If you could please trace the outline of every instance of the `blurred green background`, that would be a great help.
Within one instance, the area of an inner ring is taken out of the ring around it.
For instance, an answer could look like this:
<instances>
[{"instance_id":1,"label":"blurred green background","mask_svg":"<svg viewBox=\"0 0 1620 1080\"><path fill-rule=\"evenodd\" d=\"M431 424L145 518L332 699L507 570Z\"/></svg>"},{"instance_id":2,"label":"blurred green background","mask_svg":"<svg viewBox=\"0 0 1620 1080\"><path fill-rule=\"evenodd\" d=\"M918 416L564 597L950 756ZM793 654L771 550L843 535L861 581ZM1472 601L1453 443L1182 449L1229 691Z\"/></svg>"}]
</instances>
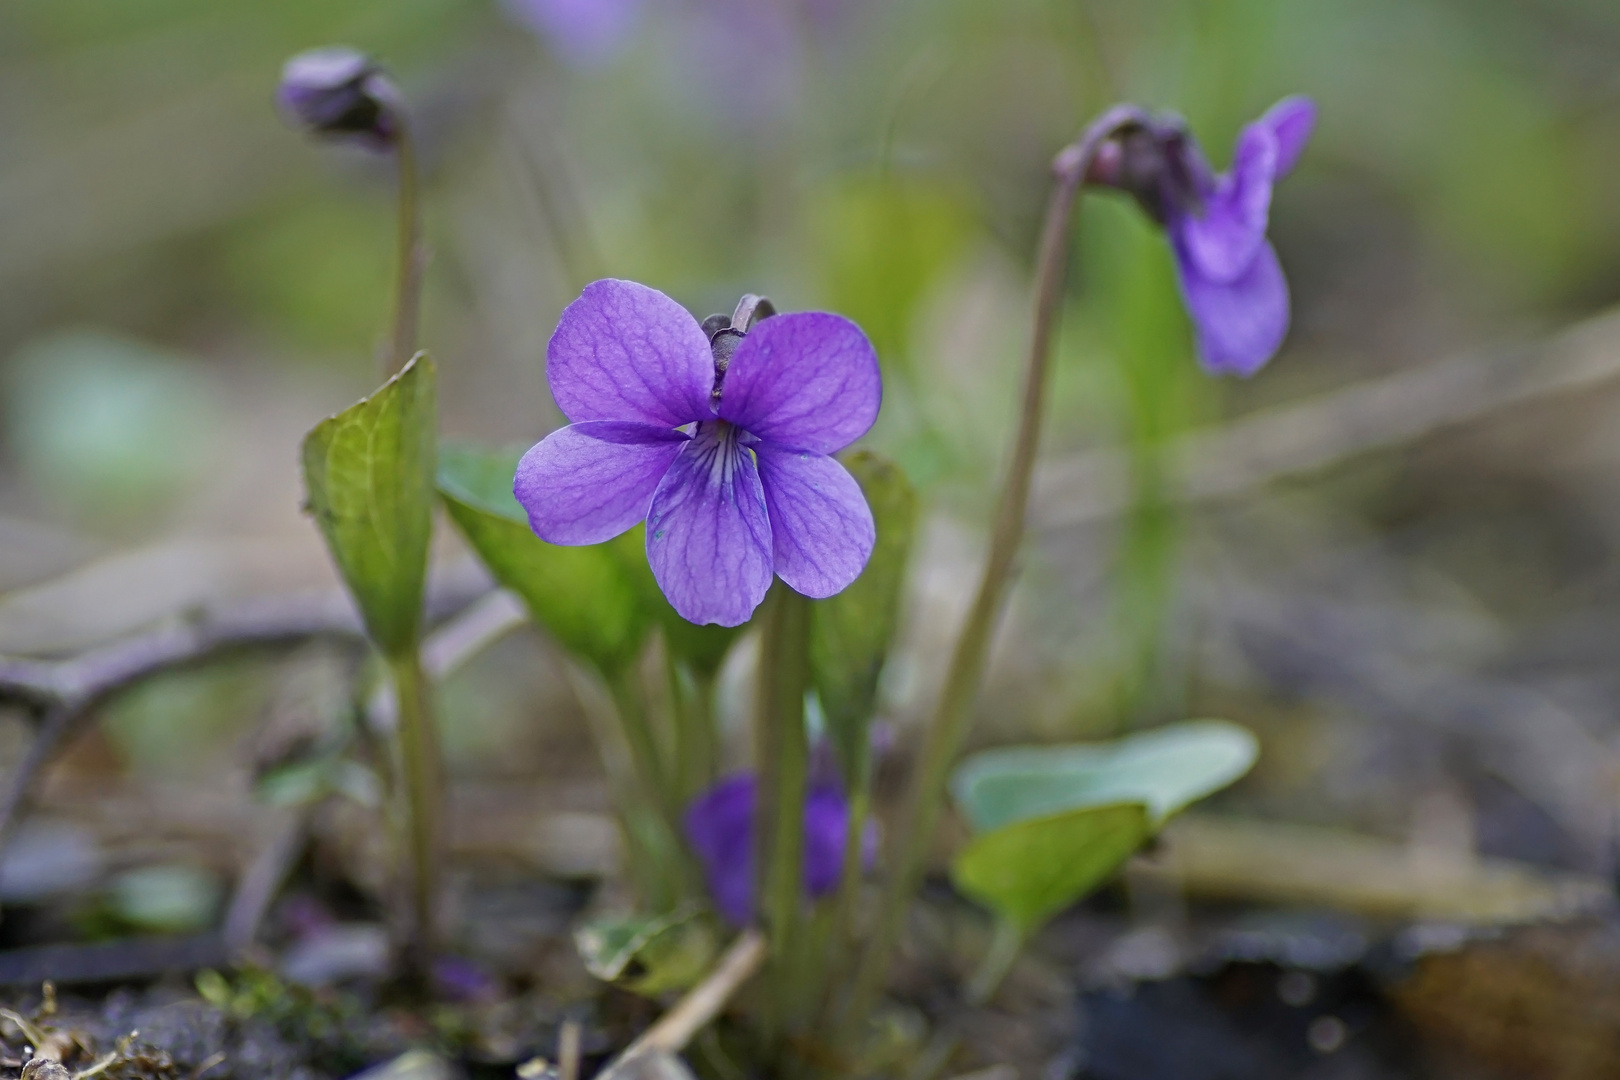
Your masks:
<instances>
[{"instance_id":1,"label":"blurred green background","mask_svg":"<svg viewBox=\"0 0 1620 1080\"><path fill-rule=\"evenodd\" d=\"M423 336L440 364L445 433L496 443L532 442L560 422L543 379L544 345L562 307L595 276L631 277L668 292L700 316L760 291L786 310L836 308L866 327L886 368L886 407L869 443L903 463L935 510L965 528L931 535L918 594L964 592L971 549L1009 428L1026 325L1029 264L1052 155L1095 112L1121 98L1184 114L1218 168L1242 124L1291 92L1317 99L1320 125L1298 171L1276 191L1272 232L1294 292L1294 331L1280 358L1251 383L1211 382L1196 369L1163 238L1123 200L1086 200L1047 447L1054 456L1103 445L1133 447L1136 500L1121 529L1045 536L1032 557L1019 617L1036 679L1013 694L999 724L1050 731L1105 728L1176 710L1191 683L1162 659L1187 539L1155 450L1191 428L1504 340L1530 340L1605 306L1620 289L1620 6L1606 0L993 0L511 0L8 0L0 19L0 590L14 594L0 621L6 650L58 652L210 596L331 580L311 527L298 514L296 439L314 422L372 387L389 304L393 179L385 159L303 139L271 107L281 61L298 50L338 42L375 53L402 83L420 132L431 255ZM522 721L549 677L505 645L479 664L524 676L457 680L447 731L465 760L519 772L536 739ZM129 763L181 756L196 741L163 727L200 699L232 710L268 691L235 675L159 684L124 706L114 730ZM1403 473L1381 458L1316 495L1377 535ZM1452 567L1493 588L1517 533ZM1510 610L1552 587L1532 574L1498 603ZM896 701L914 701L921 675L891 672ZM217 732L216 715L182 731Z\"/></svg>"}]
</instances>

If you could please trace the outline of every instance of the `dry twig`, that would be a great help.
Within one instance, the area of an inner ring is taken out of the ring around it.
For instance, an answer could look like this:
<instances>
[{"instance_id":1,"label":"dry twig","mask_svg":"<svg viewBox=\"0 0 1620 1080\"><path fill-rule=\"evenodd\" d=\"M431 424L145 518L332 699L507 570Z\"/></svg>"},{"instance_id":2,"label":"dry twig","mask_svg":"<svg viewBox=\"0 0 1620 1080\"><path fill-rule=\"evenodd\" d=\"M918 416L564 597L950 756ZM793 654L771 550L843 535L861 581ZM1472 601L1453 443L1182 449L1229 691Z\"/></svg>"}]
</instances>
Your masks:
<instances>
[{"instance_id":1,"label":"dry twig","mask_svg":"<svg viewBox=\"0 0 1620 1080\"><path fill-rule=\"evenodd\" d=\"M78 732L81 720L93 706L117 690L159 671L195 663L228 649L282 644L326 636L357 637L363 632L350 599L337 589L282 597L264 597L211 607L188 618L61 660L0 657L0 700L22 701L39 709L43 718L34 742L0 789L0 849L4 845L39 776ZM426 648L445 653L456 664L490 641L499 615L504 620L500 634L517 624L505 615L512 603L475 605L468 613L475 632L470 633L454 619L430 637ZM429 598L430 618L463 609L488 587L478 584L474 593L458 574L453 584L433 590ZM436 640L448 640L456 647L434 646Z\"/></svg>"},{"instance_id":2,"label":"dry twig","mask_svg":"<svg viewBox=\"0 0 1620 1080\"><path fill-rule=\"evenodd\" d=\"M1540 346L1444 360L1364 382L1299 403L1263 410L1212 430L1188 435L1167 450L1172 473L1179 477L1179 497L1191 502L1240 494L1276 479L1321 469L1359 453L1412 441L1443 429L1562 394L1597 388L1620 377L1620 312L1612 311L1575 324ZM1101 449L1049 462L1036 473L1036 524L1049 528L1080 524L1113 516L1129 506L1128 462L1119 450Z\"/></svg>"},{"instance_id":3,"label":"dry twig","mask_svg":"<svg viewBox=\"0 0 1620 1080\"><path fill-rule=\"evenodd\" d=\"M597 1080L621 1080L634 1074L636 1063L644 1057L679 1053L696 1034L715 1019L734 993L755 974L765 959L767 951L765 938L756 930L750 929L743 932L722 956L714 971L679 1000L668 1012L649 1028L598 1075Z\"/></svg>"}]
</instances>

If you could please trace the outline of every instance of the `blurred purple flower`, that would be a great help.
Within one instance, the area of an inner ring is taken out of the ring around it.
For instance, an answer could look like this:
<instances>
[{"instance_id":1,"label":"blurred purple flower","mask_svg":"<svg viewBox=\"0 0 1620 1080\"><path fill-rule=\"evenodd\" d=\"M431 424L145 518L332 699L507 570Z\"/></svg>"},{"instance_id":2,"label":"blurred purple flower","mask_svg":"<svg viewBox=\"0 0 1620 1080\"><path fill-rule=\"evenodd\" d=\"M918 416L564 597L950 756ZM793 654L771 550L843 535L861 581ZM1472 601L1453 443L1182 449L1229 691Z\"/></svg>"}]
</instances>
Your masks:
<instances>
[{"instance_id":1,"label":"blurred purple flower","mask_svg":"<svg viewBox=\"0 0 1620 1080\"><path fill-rule=\"evenodd\" d=\"M1195 329L1200 359L1207 370L1221 374L1252 375L1274 356L1287 333L1290 319L1288 287L1274 249L1266 237L1273 184L1294 167L1315 124L1315 105L1305 97L1290 97L1279 102L1240 134L1229 173L1214 175L1198 146L1177 117L1153 118L1144 127L1130 129L1100 153L1087 179L1128 190L1165 226L1172 245L1180 288Z\"/></svg>"},{"instance_id":2,"label":"blurred purple flower","mask_svg":"<svg viewBox=\"0 0 1620 1080\"><path fill-rule=\"evenodd\" d=\"M399 136L401 99L396 87L370 57L346 47L325 47L298 54L285 63L277 93L277 105L289 123L317 135L348 140L382 152L392 147Z\"/></svg>"},{"instance_id":3,"label":"blurred purple flower","mask_svg":"<svg viewBox=\"0 0 1620 1080\"><path fill-rule=\"evenodd\" d=\"M754 774L742 773L722 780L690 805L685 816L685 835L702 864L711 895L718 911L730 922L741 927L752 920L754 913L754 823L758 786ZM804 890L810 898L819 898L833 892L840 882L849 812L847 802L835 785L813 785L807 793L804 812ZM875 830L869 828L863 843L863 862L869 866L875 853Z\"/></svg>"},{"instance_id":4,"label":"blurred purple flower","mask_svg":"<svg viewBox=\"0 0 1620 1080\"><path fill-rule=\"evenodd\" d=\"M431 975L434 988L444 997L457 1002L476 1002L487 1003L497 999L501 991L500 981L481 965L464 958L452 956L441 956L433 960L431 967Z\"/></svg>"},{"instance_id":5,"label":"blurred purple flower","mask_svg":"<svg viewBox=\"0 0 1620 1080\"><path fill-rule=\"evenodd\" d=\"M804 23L800 13L782 0L698 0L678 25L678 46L667 59L675 66L669 74L676 83L690 83L702 110L720 114L727 127L738 125L758 131L776 122L800 100L805 56ZM714 58L715 42L732 43L717 62Z\"/></svg>"},{"instance_id":6,"label":"blurred purple flower","mask_svg":"<svg viewBox=\"0 0 1620 1080\"><path fill-rule=\"evenodd\" d=\"M665 294L630 281L594 281L566 308L548 346L547 375L558 406L571 422L530 449L518 466L513 489L536 534L552 544L580 545L604 542L647 520L647 558L658 584L677 612L691 622L734 626L746 621L764 597L774 574L803 595L820 598L840 592L860 574L872 550L876 530L864 496L851 475L831 455L862 436L875 421L882 395L876 353L857 325L827 312L779 315L758 323L746 336L720 329L712 342L697 321Z\"/></svg>"},{"instance_id":7,"label":"blurred purple flower","mask_svg":"<svg viewBox=\"0 0 1620 1080\"><path fill-rule=\"evenodd\" d=\"M608 61L633 34L644 0L502 0L503 6L522 24L549 41L563 60L582 66L591 66Z\"/></svg>"}]
</instances>

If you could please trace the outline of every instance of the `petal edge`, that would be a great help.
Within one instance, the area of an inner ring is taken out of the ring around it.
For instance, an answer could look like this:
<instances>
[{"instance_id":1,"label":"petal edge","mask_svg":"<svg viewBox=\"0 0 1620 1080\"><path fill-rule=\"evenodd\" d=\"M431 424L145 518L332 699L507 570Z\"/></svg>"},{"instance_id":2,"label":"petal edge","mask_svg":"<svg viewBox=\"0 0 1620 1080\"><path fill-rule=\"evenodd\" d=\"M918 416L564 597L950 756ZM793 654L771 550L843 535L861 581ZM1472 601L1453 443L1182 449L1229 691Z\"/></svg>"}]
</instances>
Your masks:
<instances>
[{"instance_id":1,"label":"petal edge","mask_svg":"<svg viewBox=\"0 0 1620 1080\"><path fill-rule=\"evenodd\" d=\"M1276 254L1270 242L1264 242L1247 272L1232 282L1216 282L1200 277L1179 244L1175 250L1178 277L1185 302L1195 327L1200 361L1211 373L1250 376L1264 366L1277 352L1287 334L1290 322L1289 290Z\"/></svg>"},{"instance_id":2,"label":"petal edge","mask_svg":"<svg viewBox=\"0 0 1620 1080\"><path fill-rule=\"evenodd\" d=\"M529 515L531 529L542 539L553 544L578 545L600 543L624 532L645 518L654 491L688 437L673 429L635 423L597 421L571 425L553 432L523 455L514 476L513 493Z\"/></svg>"},{"instance_id":3,"label":"petal edge","mask_svg":"<svg viewBox=\"0 0 1620 1080\"><path fill-rule=\"evenodd\" d=\"M564 311L547 347L547 378L559 408L571 422L630 421L676 427L713 416L709 401L713 383L713 360L708 341L697 321L669 296L638 283L616 279L603 279L590 284Z\"/></svg>"},{"instance_id":4,"label":"petal edge","mask_svg":"<svg viewBox=\"0 0 1620 1080\"><path fill-rule=\"evenodd\" d=\"M876 420L882 397L881 374L874 348L855 322L831 313L810 312L775 316L756 325L741 342L726 373L719 414L757 437L827 455L842 449L866 433Z\"/></svg>"},{"instance_id":5,"label":"petal edge","mask_svg":"<svg viewBox=\"0 0 1620 1080\"><path fill-rule=\"evenodd\" d=\"M769 512L775 573L797 592L815 599L830 597L850 585L864 569L875 544L875 523L866 499L854 477L834 458L808 451L790 449L762 441L754 446Z\"/></svg>"}]
</instances>

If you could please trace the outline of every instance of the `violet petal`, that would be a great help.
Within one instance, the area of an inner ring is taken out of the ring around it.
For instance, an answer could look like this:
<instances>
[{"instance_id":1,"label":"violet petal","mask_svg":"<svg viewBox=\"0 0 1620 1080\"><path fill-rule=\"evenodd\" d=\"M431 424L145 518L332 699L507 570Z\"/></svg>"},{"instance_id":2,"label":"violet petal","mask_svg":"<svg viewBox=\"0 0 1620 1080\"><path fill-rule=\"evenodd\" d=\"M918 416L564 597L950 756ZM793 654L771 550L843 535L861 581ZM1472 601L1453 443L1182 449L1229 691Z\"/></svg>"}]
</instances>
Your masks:
<instances>
[{"instance_id":1,"label":"violet petal","mask_svg":"<svg viewBox=\"0 0 1620 1080\"><path fill-rule=\"evenodd\" d=\"M830 455L864 435L876 418L881 401L881 377L875 351L862 331L848 319L830 313L796 313L769 318L751 329L737 350L726 373L719 415L761 438L786 446Z\"/></svg>"},{"instance_id":2,"label":"violet petal","mask_svg":"<svg viewBox=\"0 0 1620 1080\"><path fill-rule=\"evenodd\" d=\"M1302 96L1292 96L1283 99L1271 107L1255 124L1270 128L1277 142L1277 154L1273 175L1278 180L1293 169L1314 128L1316 120L1316 106L1310 98Z\"/></svg>"},{"instance_id":3,"label":"violet petal","mask_svg":"<svg viewBox=\"0 0 1620 1080\"><path fill-rule=\"evenodd\" d=\"M1244 129L1235 152L1231 172L1217 177L1200 213L1179 215L1171 224L1202 277L1217 282L1232 282L1247 271L1265 238L1272 192L1272 179L1277 157L1277 139L1268 126L1253 124Z\"/></svg>"},{"instance_id":4,"label":"violet petal","mask_svg":"<svg viewBox=\"0 0 1620 1080\"><path fill-rule=\"evenodd\" d=\"M625 532L646 517L653 493L689 437L672 428L631 422L594 421L562 427L531 448L521 459L514 479L514 495L527 512L532 529L542 539L554 544L579 545L599 543Z\"/></svg>"},{"instance_id":5,"label":"violet petal","mask_svg":"<svg viewBox=\"0 0 1620 1080\"><path fill-rule=\"evenodd\" d=\"M875 540L874 519L858 483L836 459L810 451L787 449L767 440L754 445L769 514L775 573L797 592L818 599L839 593L859 576L871 554Z\"/></svg>"},{"instance_id":6,"label":"violet petal","mask_svg":"<svg viewBox=\"0 0 1620 1080\"><path fill-rule=\"evenodd\" d=\"M753 456L740 447L738 428L709 421L699 425L654 491L648 516L647 555L655 579L677 613L690 622L734 626L746 622L765 595L773 577L769 518L760 478Z\"/></svg>"},{"instance_id":7,"label":"violet petal","mask_svg":"<svg viewBox=\"0 0 1620 1080\"><path fill-rule=\"evenodd\" d=\"M704 868L706 882L717 909L734 925L744 925L754 918L754 844L753 829L759 788L754 774L744 773L725 778L691 803L683 820L688 842ZM848 825L848 803L835 786L814 786L807 794L804 813L804 889L809 898L821 898L837 888L842 875L843 851ZM863 861L870 863L870 843L863 843ZM867 841L875 835L869 831Z\"/></svg>"},{"instance_id":8,"label":"violet petal","mask_svg":"<svg viewBox=\"0 0 1620 1080\"><path fill-rule=\"evenodd\" d=\"M827 895L838 887L842 874L844 847L847 836L849 813L848 803L836 787L820 786L811 789L807 796L804 813L804 889L812 899Z\"/></svg>"},{"instance_id":9,"label":"violet petal","mask_svg":"<svg viewBox=\"0 0 1620 1080\"><path fill-rule=\"evenodd\" d=\"M756 794L755 778L749 774L740 774L722 780L692 803L685 814L684 823L687 840L703 866L711 897L720 913L734 925L744 925L752 919L754 862L752 824Z\"/></svg>"},{"instance_id":10,"label":"violet petal","mask_svg":"<svg viewBox=\"0 0 1620 1080\"><path fill-rule=\"evenodd\" d=\"M1289 290L1273 247L1265 241L1247 272L1232 282L1216 282L1200 276L1179 243L1174 246L1180 287L1195 327L1200 359L1205 368L1215 373L1249 376L1261 368L1276 352L1289 330Z\"/></svg>"},{"instance_id":11,"label":"violet petal","mask_svg":"<svg viewBox=\"0 0 1620 1080\"><path fill-rule=\"evenodd\" d=\"M503 5L518 20L535 32L547 38L560 58L569 63L587 67L607 62L625 44L633 32L643 5L642 0L503 0Z\"/></svg>"},{"instance_id":12,"label":"violet petal","mask_svg":"<svg viewBox=\"0 0 1620 1080\"><path fill-rule=\"evenodd\" d=\"M604 420L632 421L674 427L711 417L710 394L713 384L713 363L708 341L696 320L667 295L634 282L606 279L593 282L565 309L547 348L547 377L560 410L574 423Z\"/></svg>"}]
</instances>

